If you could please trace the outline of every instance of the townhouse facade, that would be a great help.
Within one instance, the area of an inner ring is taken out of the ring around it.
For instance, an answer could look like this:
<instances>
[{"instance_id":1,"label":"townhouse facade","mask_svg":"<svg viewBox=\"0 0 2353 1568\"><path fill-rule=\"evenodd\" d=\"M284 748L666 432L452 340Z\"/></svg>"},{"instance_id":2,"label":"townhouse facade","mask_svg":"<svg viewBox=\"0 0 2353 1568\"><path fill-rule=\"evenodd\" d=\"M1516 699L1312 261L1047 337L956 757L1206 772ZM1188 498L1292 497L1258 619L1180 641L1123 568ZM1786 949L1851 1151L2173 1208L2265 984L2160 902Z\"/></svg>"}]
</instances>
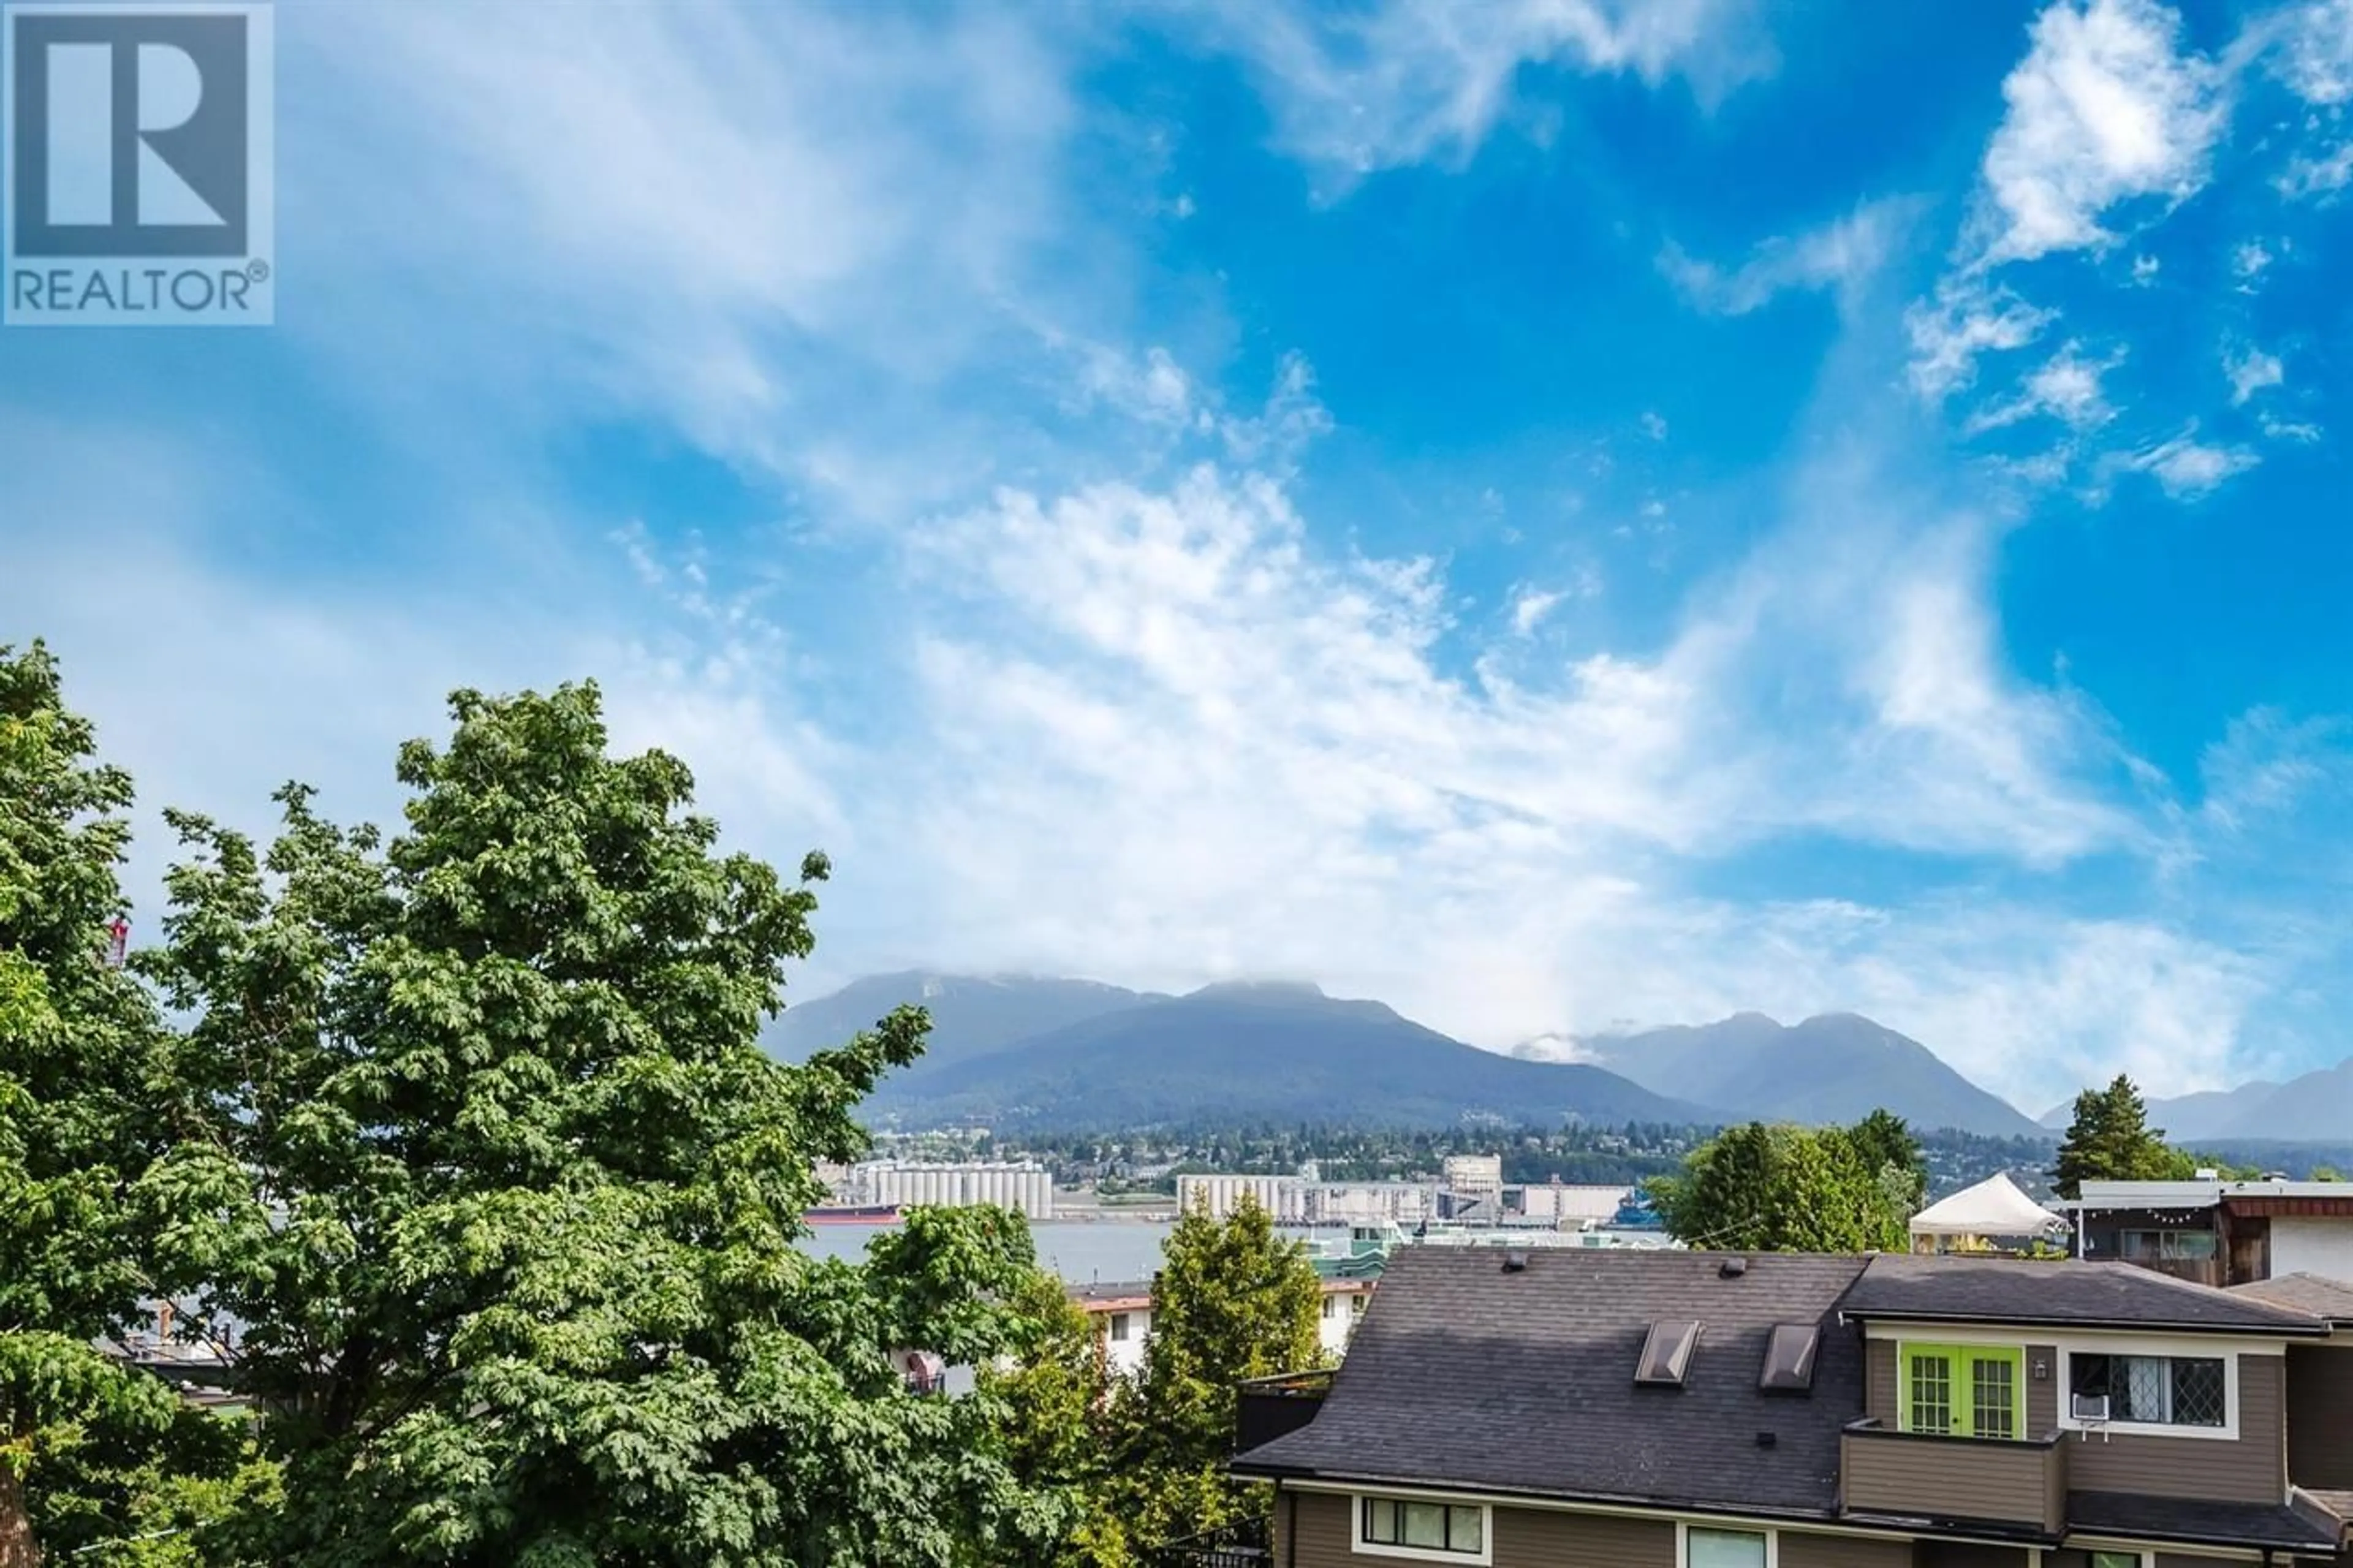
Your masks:
<instances>
[{"instance_id":1,"label":"townhouse facade","mask_svg":"<svg viewBox=\"0 0 2353 1568\"><path fill-rule=\"evenodd\" d=\"M2353 1289L2314 1279L2223 1291L2118 1264L1929 1257L1736 1256L1694 1252L1537 1250L1505 1255L1412 1247L1395 1254L1347 1357L1320 1393L1300 1382L1245 1391L1235 1473L1274 1482L1271 1562L1282 1568L1371 1568L1396 1561L1493 1568L2221 1568L2224 1564L2353 1568Z\"/></svg>"}]
</instances>

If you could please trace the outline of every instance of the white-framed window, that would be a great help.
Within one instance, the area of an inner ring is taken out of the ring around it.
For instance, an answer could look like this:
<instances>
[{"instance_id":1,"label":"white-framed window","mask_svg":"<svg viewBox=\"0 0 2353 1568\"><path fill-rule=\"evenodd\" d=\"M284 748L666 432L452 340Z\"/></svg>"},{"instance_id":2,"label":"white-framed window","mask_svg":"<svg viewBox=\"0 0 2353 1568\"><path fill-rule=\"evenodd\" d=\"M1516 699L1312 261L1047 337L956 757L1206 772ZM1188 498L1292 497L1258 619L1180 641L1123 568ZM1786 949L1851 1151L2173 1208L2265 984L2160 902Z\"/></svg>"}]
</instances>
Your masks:
<instances>
[{"instance_id":1,"label":"white-framed window","mask_svg":"<svg viewBox=\"0 0 2353 1568\"><path fill-rule=\"evenodd\" d=\"M1486 1505L1388 1496L1359 1495L1356 1500L1356 1526L1351 1545L1356 1553L1466 1565L1470 1568L1492 1563L1492 1510Z\"/></svg>"},{"instance_id":2,"label":"white-framed window","mask_svg":"<svg viewBox=\"0 0 2353 1568\"><path fill-rule=\"evenodd\" d=\"M1129 1313L1119 1312L1109 1315L1108 1338L1114 1342L1124 1342L1129 1339L1131 1331L1131 1321Z\"/></svg>"},{"instance_id":3,"label":"white-framed window","mask_svg":"<svg viewBox=\"0 0 2353 1568\"><path fill-rule=\"evenodd\" d=\"M1339 1298L1332 1294L1325 1294L1322 1300L1322 1317L1328 1321L1337 1317L1339 1309Z\"/></svg>"},{"instance_id":4,"label":"white-framed window","mask_svg":"<svg viewBox=\"0 0 2353 1568\"><path fill-rule=\"evenodd\" d=\"M2068 1352L2067 1401L2063 1413L2070 1425L2092 1424L2211 1436L2235 1435L2237 1363L2233 1354L2196 1355L2113 1352L2071 1349Z\"/></svg>"},{"instance_id":5,"label":"white-framed window","mask_svg":"<svg viewBox=\"0 0 2353 1568\"><path fill-rule=\"evenodd\" d=\"M1677 1568L1778 1568L1778 1543L1776 1531L1721 1527L1686 1522L1677 1524Z\"/></svg>"}]
</instances>

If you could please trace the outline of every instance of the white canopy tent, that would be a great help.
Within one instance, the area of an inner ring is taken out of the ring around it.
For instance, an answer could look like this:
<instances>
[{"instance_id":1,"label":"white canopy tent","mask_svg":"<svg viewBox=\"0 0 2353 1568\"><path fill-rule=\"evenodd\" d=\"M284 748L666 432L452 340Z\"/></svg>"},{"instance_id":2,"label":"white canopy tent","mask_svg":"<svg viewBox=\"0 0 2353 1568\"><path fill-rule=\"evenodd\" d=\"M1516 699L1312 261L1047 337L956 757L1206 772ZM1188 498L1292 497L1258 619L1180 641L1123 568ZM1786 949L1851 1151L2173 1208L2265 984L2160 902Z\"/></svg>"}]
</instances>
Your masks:
<instances>
[{"instance_id":1,"label":"white canopy tent","mask_svg":"<svg viewBox=\"0 0 2353 1568\"><path fill-rule=\"evenodd\" d=\"M1953 1240L2043 1237L2065 1224L2060 1217L2038 1205L2005 1174L2000 1173L1937 1202L1913 1217L1908 1226L1915 1251L1946 1250Z\"/></svg>"}]
</instances>

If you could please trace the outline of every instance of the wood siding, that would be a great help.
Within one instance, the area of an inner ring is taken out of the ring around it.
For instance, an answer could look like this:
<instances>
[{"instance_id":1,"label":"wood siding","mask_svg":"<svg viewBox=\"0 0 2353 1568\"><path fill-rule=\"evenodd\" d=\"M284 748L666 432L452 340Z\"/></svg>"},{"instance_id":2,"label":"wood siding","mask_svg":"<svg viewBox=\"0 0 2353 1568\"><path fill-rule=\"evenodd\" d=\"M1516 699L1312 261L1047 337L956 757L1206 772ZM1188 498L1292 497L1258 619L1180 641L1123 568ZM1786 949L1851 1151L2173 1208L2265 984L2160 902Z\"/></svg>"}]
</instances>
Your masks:
<instances>
[{"instance_id":1,"label":"wood siding","mask_svg":"<svg viewBox=\"0 0 2353 1568\"><path fill-rule=\"evenodd\" d=\"M2242 1353L2239 1357L2239 1437L2234 1440L2109 1432L2086 1437L2071 1432L2066 1441L2068 1485L2075 1489L2150 1493L2217 1500L2279 1502L2286 1496L2288 1422L2284 1386L2286 1362L2281 1357ZM2031 1436L2057 1430L2062 1363L2054 1346L2026 1346L2026 1433ZM1893 1426L1897 1424L1897 1350L1894 1341L1872 1340L1866 1345L1866 1413ZM2353 1401L2340 1406L2342 1426L2317 1421L2317 1444L2339 1443L2341 1452L2353 1456ZM2353 1356L2353 1352L2316 1350L2304 1353ZM2036 1377L2037 1365L2047 1368L2048 1376Z\"/></svg>"},{"instance_id":2,"label":"wood siding","mask_svg":"<svg viewBox=\"0 0 2353 1568\"><path fill-rule=\"evenodd\" d=\"M2287 1352L2288 1395L2286 1404L2288 1474L2296 1486L2327 1490L2353 1490L2353 1344L2339 1346L2293 1346Z\"/></svg>"},{"instance_id":3,"label":"wood siding","mask_svg":"<svg viewBox=\"0 0 2353 1568\"><path fill-rule=\"evenodd\" d=\"M2074 1489L2144 1493L2205 1500L2281 1503L2287 1493L2284 1357L2244 1355L2239 1356L2239 1436L2234 1440L2109 1432L2069 1436L2069 1483Z\"/></svg>"},{"instance_id":4,"label":"wood siding","mask_svg":"<svg viewBox=\"0 0 2353 1568\"><path fill-rule=\"evenodd\" d=\"M1784 1529L1778 1537L1778 1568L1914 1568L1913 1543L1907 1540L1810 1534Z\"/></svg>"},{"instance_id":5,"label":"wood siding","mask_svg":"<svg viewBox=\"0 0 2353 1568\"><path fill-rule=\"evenodd\" d=\"M1676 1568L1676 1533L1673 1521L1497 1506L1492 1514L1495 1568ZM1353 1551L1353 1499L1287 1490L1276 1514L1275 1559L1277 1568L1371 1568L1391 1560ZM1908 1541L1832 1536L1782 1530L1778 1544L1780 1568L1914 1568L1913 1547ZM1949 1568L2027 1568L2005 1555L2001 1563L1955 1562ZM1290 1522L1295 1510L1298 1538L1295 1558L1289 1554Z\"/></svg>"},{"instance_id":6,"label":"wood siding","mask_svg":"<svg viewBox=\"0 0 2353 1568\"><path fill-rule=\"evenodd\" d=\"M2068 1451L2065 1446L1849 1433L1842 1441L1842 1505L1849 1512L2027 1525L2054 1533L2063 1525Z\"/></svg>"},{"instance_id":7,"label":"wood siding","mask_svg":"<svg viewBox=\"0 0 2353 1568\"><path fill-rule=\"evenodd\" d=\"M1949 1542L1922 1541L1917 1543L1915 1561L1918 1568L2030 1568L2031 1558L2027 1549Z\"/></svg>"}]
</instances>

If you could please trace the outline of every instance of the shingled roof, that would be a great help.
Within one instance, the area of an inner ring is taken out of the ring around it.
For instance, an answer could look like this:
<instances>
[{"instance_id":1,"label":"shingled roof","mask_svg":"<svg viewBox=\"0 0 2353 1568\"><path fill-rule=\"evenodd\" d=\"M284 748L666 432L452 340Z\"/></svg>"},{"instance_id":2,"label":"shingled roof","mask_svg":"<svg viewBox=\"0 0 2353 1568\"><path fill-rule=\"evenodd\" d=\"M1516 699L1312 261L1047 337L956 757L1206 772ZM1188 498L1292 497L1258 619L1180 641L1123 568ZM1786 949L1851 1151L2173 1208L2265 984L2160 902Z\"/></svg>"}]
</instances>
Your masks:
<instances>
[{"instance_id":1,"label":"shingled roof","mask_svg":"<svg viewBox=\"0 0 2353 1568\"><path fill-rule=\"evenodd\" d=\"M1493 1248L1399 1248L1314 1423L1239 1458L1238 1474L1453 1486L1508 1493L1826 1517L1836 1509L1840 1429L1862 1408L1862 1366L1857 1334L1835 1327L1835 1307L1864 1269L1862 1258L1785 1255L1750 1257L1738 1277L1725 1277L1723 1253L1533 1248L1516 1271ZM1822 1326L1810 1394L1764 1394L1757 1385L1772 1329L1788 1322ZM1635 1366L1653 1321L1699 1320L1701 1334L1681 1388L1637 1386Z\"/></svg>"},{"instance_id":2,"label":"shingled roof","mask_svg":"<svg viewBox=\"0 0 2353 1568\"><path fill-rule=\"evenodd\" d=\"M2232 1294L2326 1319L2339 1326L2353 1326L2353 1284L2303 1271L2273 1279L2253 1281L2232 1288Z\"/></svg>"},{"instance_id":3,"label":"shingled roof","mask_svg":"<svg viewBox=\"0 0 2353 1568\"><path fill-rule=\"evenodd\" d=\"M2175 1279L2141 1267L2118 1262L2062 1261L1883 1255L1873 1258L1841 1305L1850 1317L1930 1322L1978 1322L2024 1326L2138 1329L2179 1332L2229 1332L2316 1337L2327 1334L2327 1322L2311 1313L2247 1295Z\"/></svg>"}]
</instances>

